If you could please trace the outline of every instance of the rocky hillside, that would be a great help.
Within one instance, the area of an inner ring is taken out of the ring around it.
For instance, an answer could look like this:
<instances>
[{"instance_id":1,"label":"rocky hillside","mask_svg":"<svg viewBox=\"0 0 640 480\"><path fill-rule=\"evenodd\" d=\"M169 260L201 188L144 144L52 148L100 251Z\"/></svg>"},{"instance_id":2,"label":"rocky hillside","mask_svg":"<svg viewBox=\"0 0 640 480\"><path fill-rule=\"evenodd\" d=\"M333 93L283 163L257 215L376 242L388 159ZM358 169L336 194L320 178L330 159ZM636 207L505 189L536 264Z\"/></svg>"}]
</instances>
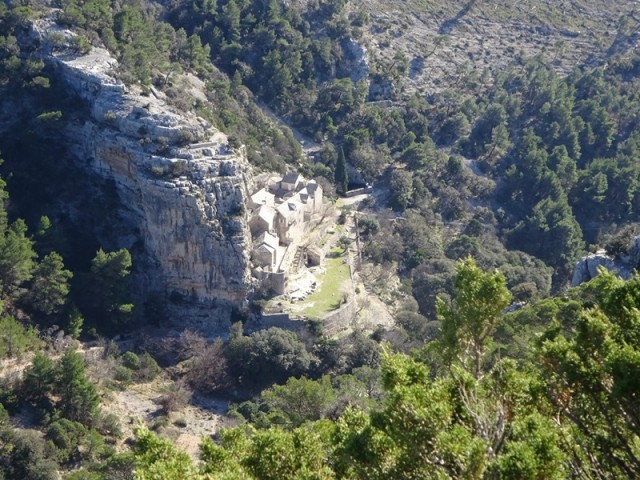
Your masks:
<instances>
[{"instance_id":1,"label":"rocky hillside","mask_svg":"<svg viewBox=\"0 0 640 480\"><path fill-rule=\"evenodd\" d=\"M445 258L451 275L453 261L470 254L481 257L480 245L497 245L485 258L490 266L509 266L504 245L534 255L555 269L560 283L566 266L583 252L583 236L574 214L587 226L588 201L602 202L605 173L588 171L594 158L612 158L623 167L635 144L627 139L636 124L633 115L613 109L633 96L621 72L619 102L600 92L597 76L583 78L578 96L571 79L555 77L553 70L565 73L579 66L604 65L612 55L623 55L637 43L638 17L631 2L613 5L599 0L564 2L509 2L377 1L347 2L340 0L254 3L233 0L203 5L186 1L147 9L131 6L110 6L103 1L100 16L83 2L69 1L57 9L34 2L29 16L7 16L4 54L19 66L11 41L32 43L20 53L22 60L32 55L22 72L26 82L44 85L49 80L29 72L43 58L54 80L80 102L65 112L63 140L78 167L110 184L118 202L111 210L120 222L96 240L107 248L129 248L138 258L135 283L145 296L159 293L180 316L205 319L222 317L217 310L243 307L250 289L245 200L252 183L247 155L257 168L299 168L308 176L333 181L339 152L344 154L356 181L360 177L390 191L388 205L399 211L414 210L411 222L431 233L417 235L390 226L380 237L407 242L398 246L371 239L366 249L373 262L405 262L408 272L430 259ZM292 134L261 123L256 96L280 116L322 145L313 161L302 156ZM510 287L527 285L525 298L548 292L548 274L542 266L540 275L512 275ZM502 175L512 164L519 168L531 163L520 159L530 153L542 159L536 171L516 172L527 178L539 178L540 186ZM530 238L570 225L560 245L542 249ZM529 193L525 187L541 192L549 178L552 203ZM56 110L43 112L42 123L64 115ZM235 129L232 143L211 124L222 130ZM612 74L634 69L612 64ZM499 77L503 67L516 64L516 68ZM442 221L442 232L426 227ZM529 57L539 53L545 57L543 63ZM11 62L2 63L9 79ZM247 144L247 152L229 145ZM483 167L468 172L464 164ZM535 128L523 137L524 125ZM486 233L492 240L474 241ZM453 95L429 96L446 90Z\"/></svg>"},{"instance_id":2,"label":"rocky hillside","mask_svg":"<svg viewBox=\"0 0 640 480\"><path fill-rule=\"evenodd\" d=\"M416 91L429 94L449 88L459 88L469 72L474 72L481 82L484 70L498 71L518 58L525 58L541 54L551 61L559 72L567 73L577 66L594 66L603 64L609 56L624 53L636 46L640 37L640 10L636 2L597 0L560 1L554 0L527 0L519 2L504 0L489 1L477 0L412 0L393 2L366 0L361 2L352 2L352 12L365 11L370 21L363 39L371 56L389 65L393 64L399 52L404 54L409 63L409 75L405 82L406 91Z\"/></svg>"}]
</instances>

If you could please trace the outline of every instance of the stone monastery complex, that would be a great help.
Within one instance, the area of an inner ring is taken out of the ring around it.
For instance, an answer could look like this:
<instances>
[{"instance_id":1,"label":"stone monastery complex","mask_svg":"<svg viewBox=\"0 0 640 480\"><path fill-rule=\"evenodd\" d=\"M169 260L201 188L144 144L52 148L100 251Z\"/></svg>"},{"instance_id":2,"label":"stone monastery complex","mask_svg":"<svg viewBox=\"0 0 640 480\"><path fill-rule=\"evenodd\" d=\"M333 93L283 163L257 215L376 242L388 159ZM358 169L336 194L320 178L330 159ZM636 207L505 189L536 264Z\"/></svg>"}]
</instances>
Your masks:
<instances>
[{"instance_id":1,"label":"stone monastery complex","mask_svg":"<svg viewBox=\"0 0 640 480\"><path fill-rule=\"evenodd\" d=\"M314 179L309 181L297 172L289 172L283 178L271 177L267 179L266 184L250 197L249 206L251 213L249 223L253 243L252 260L254 267L254 276L259 279L266 288L270 288L276 293L283 293L288 271L299 249L304 242L305 235L315 223L321 212L323 203L323 189Z\"/></svg>"}]
</instances>

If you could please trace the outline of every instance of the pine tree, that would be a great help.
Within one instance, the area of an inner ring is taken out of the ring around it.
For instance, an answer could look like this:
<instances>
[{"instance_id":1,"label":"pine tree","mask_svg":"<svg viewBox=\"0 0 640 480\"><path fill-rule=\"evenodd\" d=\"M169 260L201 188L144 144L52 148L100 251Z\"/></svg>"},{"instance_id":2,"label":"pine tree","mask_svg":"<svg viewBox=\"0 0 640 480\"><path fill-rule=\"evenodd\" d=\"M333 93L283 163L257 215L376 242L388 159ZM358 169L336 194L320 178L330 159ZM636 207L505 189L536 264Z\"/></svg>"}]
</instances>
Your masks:
<instances>
[{"instance_id":1,"label":"pine tree","mask_svg":"<svg viewBox=\"0 0 640 480\"><path fill-rule=\"evenodd\" d=\"M506 279L501 272L483 272L471 257L458 263L454 283L455 297L450 306L438 297L437 304L438 319L442 321L440 346L446 361L451 362L457 358L477 379L480 375L485 355L485 349L498 322L511 299L511 295L506 286Z\"/></svg>"},{"instance_id":2,"label":"pine tree","mask_svg":"<svg viewBox=\"0 0 640 480\"><path fill-rule=\"evenodd\" d=\"M63 259L58 253L52 252L43 258L42 262L39 263L35 269L31 289L29 296L33 307L37 310L46 315L50 315L57 312L64 304L69 291L69 281L73 275L70 271L64 269Z\"/></svg>"},{"instance_id":3,"label":"pine tree","mask_svg":"<svg viewBox=\"0 0 640 480\"><path fill-rule=\"evenodd\" d=\"M128 281L132 264L131 255L125 248L114 252L104 252L101 248L92 261L89 290L90 297L88 301L93 314L111 324L123 324L130 316L134 306L130 301L129 285Z\"/></svg>"},{"instance_id":4,"label":"pine tree","mask_svg":"<svg viewBox=\"0 0 640 480\"><path fill-rule=\"evenodd\" d=\"M23 378L23 391L28 398L34 401L38 401L46 397L52 391L54 384L55 375L53 362L46 356L40 352L37 352L34 357L30 366L25 370Z\"/></svg>"},{"instance_id":5,"label":"pine tree","mask_svg":"<svg viewBox=\"0 0 640 480\"><path fill-rule=\"evenodd\" d=\"M33 249L33 242L30 238L26 236L27 228L26 224L23 220L18 219L8 228L0 238L0 280L5 291L13 292L25 282L31 278L36 253Z\"/></svg>"},{"instance_id":6,"label":"pine tree","mask_svg":"<svg viewBox=\"0 0 640 480\"><path fill-rule=\"evenodd\" d=\"M56 384L56 390L60 399L58 405L61 412L64 417L81 423L85 425L91 425L95 418L98 410L99 398L96 388L91 382L87 376L85 370L84 359L80 354L72 350L67 350L60 361L58 369L59 373Z\"/></svg>"}]
</instances>

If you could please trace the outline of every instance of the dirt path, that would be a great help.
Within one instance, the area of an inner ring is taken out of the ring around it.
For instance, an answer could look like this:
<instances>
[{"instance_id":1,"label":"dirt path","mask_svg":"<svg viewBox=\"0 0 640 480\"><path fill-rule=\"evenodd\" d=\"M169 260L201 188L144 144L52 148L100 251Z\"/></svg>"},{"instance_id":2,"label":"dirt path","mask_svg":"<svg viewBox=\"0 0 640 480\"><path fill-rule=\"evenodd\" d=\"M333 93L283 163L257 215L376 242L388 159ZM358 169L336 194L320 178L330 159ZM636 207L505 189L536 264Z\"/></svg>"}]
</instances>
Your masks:
<instances>
[{"instance_id":1,"label":"dirt path","mask_svg":"<svg viewBox=\"0 0 640 480\"><path fill-rule=\"evenodd\" d=\"M368 198L372 195L368 193L364 193L364 194L357 195L352 197L341 198L340 201L340 205L343 206L352 206L357 205Z\"/></svg>"},{"instance_id":2,"label":"dirt path","mask_svg":"<svg viewBox=\"0 0 640 480\"><path fill-rule=\"evenodd\" d=\"M301 145L305 154L316 152L321 149L321 145L292 126L270 109L267 105L262 102L256 101L256 103L263 112L266 115L280 127L286 127L291 130L295 138Z\"/></svg>"}]
</instances>

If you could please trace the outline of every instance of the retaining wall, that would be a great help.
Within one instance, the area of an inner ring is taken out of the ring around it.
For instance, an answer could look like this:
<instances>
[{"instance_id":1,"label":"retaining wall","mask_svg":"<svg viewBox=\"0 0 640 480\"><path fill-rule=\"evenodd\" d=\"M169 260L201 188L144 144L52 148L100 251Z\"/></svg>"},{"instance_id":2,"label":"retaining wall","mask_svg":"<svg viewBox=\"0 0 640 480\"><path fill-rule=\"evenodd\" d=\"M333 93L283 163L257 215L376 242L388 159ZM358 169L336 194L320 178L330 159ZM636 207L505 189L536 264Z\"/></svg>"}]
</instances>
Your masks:
<instances>
[{"instance_id":1,"label":"retaining wall","mask_svg":"<svg viewBox=\"0 0 640 480\"><path fill-rule=\"evenodd\" d=\"M369 187L365 187L348 191L345 194L346 197L352 197L363 194L367 193L371 193L373 191L373 187L371 186L367 186Z\"/></svg>"},{"instance_id":2,"label":"retaining wall","mask_svg":"<svg viewBox=\"0 0 640 480\"><path fill-rule=\"evenodd\" d=\"M350 327L356 316L357 310L355 295L351 295L347 302L338 309L325 316L321 321L325 335L329 336L333 336L342 331Z\"/></svg>"}]
</instances>

